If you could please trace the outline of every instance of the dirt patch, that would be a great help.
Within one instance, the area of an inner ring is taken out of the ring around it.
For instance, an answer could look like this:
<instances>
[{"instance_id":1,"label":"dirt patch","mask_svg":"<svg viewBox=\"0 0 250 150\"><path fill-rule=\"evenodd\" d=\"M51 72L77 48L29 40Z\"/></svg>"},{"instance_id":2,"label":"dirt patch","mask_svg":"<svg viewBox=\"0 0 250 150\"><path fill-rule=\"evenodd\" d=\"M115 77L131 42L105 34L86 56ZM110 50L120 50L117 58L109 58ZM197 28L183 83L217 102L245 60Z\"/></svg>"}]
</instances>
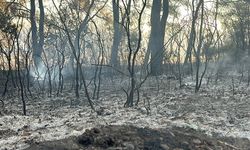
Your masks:
<instances>
[{"instance_id":1,"label":"dirt patch","mask_svg":"<svg viewBox=\"0 0 250 150\"><path fill-rule=\"evenodd\" d=\"M217 138L205 136L205 135L192 129L182 128L175 128L163 129L155 130L147 128L139 128L132 126L103 126L98 128L94 128L90 130L86 130L81 136L77 137L72 137L65 139L56 141L52 141L40 143L32 143L30 147L25 150L72 150L76 149L97 150L107 149L112 150L116 149L117 150L121 149L132 150L142 149L147 150L166 150L170 149L181 150L208 150L225 149L230 150L243 149L247 150L250 146L250 141L246 139L224 138Z\"/></svg>"}]
</instances>

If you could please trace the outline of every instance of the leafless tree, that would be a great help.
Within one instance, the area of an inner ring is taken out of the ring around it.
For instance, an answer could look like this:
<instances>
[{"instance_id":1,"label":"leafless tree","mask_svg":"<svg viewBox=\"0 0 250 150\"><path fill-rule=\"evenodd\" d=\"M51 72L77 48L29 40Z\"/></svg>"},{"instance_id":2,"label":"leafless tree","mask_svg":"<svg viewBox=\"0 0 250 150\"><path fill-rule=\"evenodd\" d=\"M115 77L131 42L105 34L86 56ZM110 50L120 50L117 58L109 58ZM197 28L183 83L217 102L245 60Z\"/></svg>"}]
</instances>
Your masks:
<instances>
[{"instance_id":1,"label":"leafless tree","mask_svg":"<svg viewBox=\"0 0 250 150\"><path fill-rule=\"evenodd\" d=\"M134 7L137 13L138 13L137 26L138 34L138 38L137 43L135 47L132 46L131 35L131 11L131 0L129 0L126 4L123 0L123 5L126 16L125 18L126 18L125 24L123 26L125 30L127 38L128 50L129 52L127 60L128 64L128 68L130 80L130 87L128 91L126 91L124 90L127 96L127 100L124 105L124 106L128 107L132 107L134 104L134 95L136 91L138 92L139 90L137 89L135 71L135 66L137 55L141 48L142 33L141 26L142 15L143 15L147 2L147 0L141 0L142 6L141 8L137 8L137 6Z\"/></svg>"},{"instance_id":2,"label":"leafless tree","mask_svg":"<svg viewBox=\"0 0 250 150\"><path fill-rule=\"evenodd\" d=\"M151 13L151 31L148 46L148 53L146 54L145 63L143 64L148 64L149 54L150 51L151 55L150 71L152 75L160 75L162 72L163 53L164 49L164 43L166 26L167 20L169 13L169 0L162 0L164 1L158 0L153 0L152 8ZM162 16L161 13L161 9L162 11Z\"/></svg>"},{"instance_id":3,"label":"leafless tree","mask_svg":"<svg viewBox=\"0 0 250 150\"><path fill-rule=\"evenodd\" d=\"M40 64L41 66L42 59L41 61L42 55L41 57L42 53L44 44L44 19L45 15L44 11L43 0L40 0L38 1L40 13L39 14L39 28L37 32L37 28L36 10L36 5L35 0L31 0L30 3L30 19L31 23L32 37L32 42L33 56L35 67L39 67Z\"/></svg>"}]
</instances>

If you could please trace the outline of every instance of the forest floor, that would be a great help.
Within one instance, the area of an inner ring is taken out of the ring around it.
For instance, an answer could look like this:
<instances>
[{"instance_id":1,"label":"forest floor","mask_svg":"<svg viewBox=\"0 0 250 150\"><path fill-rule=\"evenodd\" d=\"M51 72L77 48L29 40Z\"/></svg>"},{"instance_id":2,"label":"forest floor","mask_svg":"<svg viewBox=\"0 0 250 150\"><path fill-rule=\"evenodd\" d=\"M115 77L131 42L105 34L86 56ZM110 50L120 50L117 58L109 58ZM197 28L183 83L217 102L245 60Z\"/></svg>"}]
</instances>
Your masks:
<instances>
[{"instance_id":1,"label":"forest floor","mask_svg":"<svg viewBox=\"0 0 250 150\"><path fill-rule=\"evenodd\" d=\"M101 88L99 100L94 100L97 112L93 112L87 104L82 89L81 94L80 103L77 102L73 90L66 90L57 97L50 97L45 93L41 92L37 89L33 88L31 93L36 93L27 99L27 116L22 116L22 106L18 96L14 97L10 92L6 97L1 98L5 103L5 108L0 110L0 150L19 149L25 149L29 147L37 150L41 145L59 145L72 145L76 141L84 146L82 149L106 149L109 147L119 149L172 149L176 148L183 149L249 149L250 145L250 90L245 83L240 83L237 77L233 78L229 77L217 81L211 80L208 84L206 79L199 93L194 93L194 81L189 78L184 79L185 86L180 89L178 86L178 81L164 76L156 78L149 78L140 90L140 101L137 107L125 108L123 106L126 100L126 96L122 89L128 87L128 80L122 79L105 80ZM53 141L56 140L61 140L54 143L43 141ZM64 149L75 149L72 147L70 148L64 147ZM120 141L129 141L124 143Z\"/></svg>"}]
</instances>

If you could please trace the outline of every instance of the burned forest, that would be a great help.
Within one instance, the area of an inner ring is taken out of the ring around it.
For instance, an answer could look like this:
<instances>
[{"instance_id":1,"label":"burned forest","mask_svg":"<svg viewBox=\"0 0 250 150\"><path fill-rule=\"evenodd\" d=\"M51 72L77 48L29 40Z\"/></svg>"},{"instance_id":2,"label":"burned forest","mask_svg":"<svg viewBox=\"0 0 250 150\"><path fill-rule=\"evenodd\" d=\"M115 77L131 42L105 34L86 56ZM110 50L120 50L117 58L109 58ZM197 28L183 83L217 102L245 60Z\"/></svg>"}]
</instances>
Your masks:
<instances>
[{"instance_id":1,"label":"burned forest","mask_svg":"<svg viewBox=\"0 0 250 150\"><path fill-rule=\"evenodd\" d=\"M250 150L250 0L105 0L0 0L0 150L175 150Z\"/></svg>"}]
</instances>

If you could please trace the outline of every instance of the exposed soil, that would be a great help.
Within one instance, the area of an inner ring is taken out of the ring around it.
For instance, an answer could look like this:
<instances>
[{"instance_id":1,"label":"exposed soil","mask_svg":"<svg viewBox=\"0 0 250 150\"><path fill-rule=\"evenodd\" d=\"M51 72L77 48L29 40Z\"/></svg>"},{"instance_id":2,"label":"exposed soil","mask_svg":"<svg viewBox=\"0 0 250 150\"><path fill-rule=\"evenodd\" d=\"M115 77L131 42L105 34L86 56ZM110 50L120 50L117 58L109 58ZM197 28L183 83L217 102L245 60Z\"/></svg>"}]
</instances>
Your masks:
<instances>
[{"instance_id":1,"label":"exposed soil","mask_svg":"<svg viewBox=\"0 0 250 150\"><path fill-rule=\"evenodd\" d=\"M168 150L172 149L177 150L236 150L250 150L250 141L246 139L238 138L221 138L209 137L192 129L188 128L182 128L176 127L172 128L155 130L147 128L140 128L132 126L112 126L104 126L97 128L93 128L90 130L86 130L81 136L77 137L72 137L65 139L56 141L52 141L39 143L31 143L31 147L30 147L25 150L75 150L79 149L94 150L100 150L104 149L113 150L138 150L142 149L147 150Z\"/></svg>"}]
</instances>

